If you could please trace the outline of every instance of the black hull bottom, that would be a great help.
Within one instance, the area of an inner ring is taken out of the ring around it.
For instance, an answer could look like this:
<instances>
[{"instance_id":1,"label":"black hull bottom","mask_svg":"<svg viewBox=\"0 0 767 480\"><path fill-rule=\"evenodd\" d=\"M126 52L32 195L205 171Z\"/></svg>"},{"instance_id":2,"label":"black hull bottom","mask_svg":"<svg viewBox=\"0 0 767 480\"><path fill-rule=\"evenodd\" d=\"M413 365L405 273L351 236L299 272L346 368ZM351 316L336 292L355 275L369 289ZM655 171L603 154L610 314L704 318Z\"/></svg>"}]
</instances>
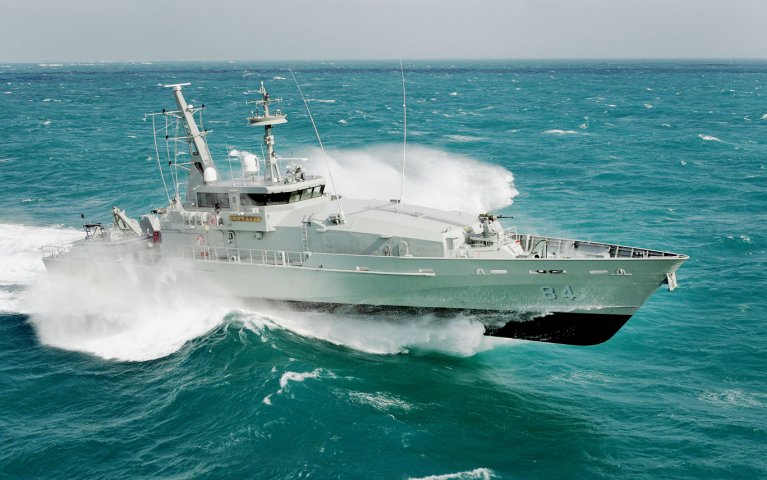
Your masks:
<instances>
[{"instance_id":1,"label":"black hull bottom","mask_svg":"<svg viewBox=\"0 0 767 480\"><path fill-rule=\"evenodd\" d=\"M303 311L315 311L338 314L384 315L394 319L405 320L409 317L427 314L447 318L460 314L473 315L486 326L485 335L499 337L553 343L584 346L595 345L605 342L615 335L631 317L631 315L585 313L557 312L544 314L529 312L525 313L443 308L426 308L316 303L289 301L268 301L269 304L287 306L292 309Z\"/></svg>"},{"instance_id":2,"label":"black hull bottom","mask_svg":"<svg viewBox=\"0 0 767 480\"><path fill-rule=\"evenodd\" d=\"M600 344L613 337L631 317L632 315L568 313L557 312L543 316L535 317L525 321L511 321L498 328L489 327L486 331L486 335L545 342L585 346Z\"/></svg>"}]
</instances>

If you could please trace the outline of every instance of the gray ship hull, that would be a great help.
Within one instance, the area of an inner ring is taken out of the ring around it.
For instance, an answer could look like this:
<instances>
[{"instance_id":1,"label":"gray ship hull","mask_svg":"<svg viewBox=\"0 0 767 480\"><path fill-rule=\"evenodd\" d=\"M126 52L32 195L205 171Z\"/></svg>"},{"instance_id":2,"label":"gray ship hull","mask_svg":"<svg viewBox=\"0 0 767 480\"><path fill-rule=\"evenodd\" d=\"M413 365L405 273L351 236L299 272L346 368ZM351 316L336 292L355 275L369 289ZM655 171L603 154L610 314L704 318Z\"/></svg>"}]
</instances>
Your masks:
<instances>
[{"instance_id":1,"label":"gray ship hull","mask_svg":"<svg viewBox=\"0 0 767 480\"><path fill-rule=\"evenodd\" d=\"M265 303L301 309L371 313L394 312L404 318L426 312L445 313L468 312L485 325L487 335L548 342L582 345L598 344L611 338L658 287L683 263L684 259L671 257L607 259L474 259L414 258L325 254L313 254L299 265L291 265L283 256L271 264L258 264L241 255L180 257L157 255L124 255L120 262L86 260L81 251L44 258L47 269L74 275L91 275L96 282L114 281L124 275L140 276L151 282L161 271L166 277L170 271L175 287L228 296L256 304Z\"/></svg>"}]
</instances>

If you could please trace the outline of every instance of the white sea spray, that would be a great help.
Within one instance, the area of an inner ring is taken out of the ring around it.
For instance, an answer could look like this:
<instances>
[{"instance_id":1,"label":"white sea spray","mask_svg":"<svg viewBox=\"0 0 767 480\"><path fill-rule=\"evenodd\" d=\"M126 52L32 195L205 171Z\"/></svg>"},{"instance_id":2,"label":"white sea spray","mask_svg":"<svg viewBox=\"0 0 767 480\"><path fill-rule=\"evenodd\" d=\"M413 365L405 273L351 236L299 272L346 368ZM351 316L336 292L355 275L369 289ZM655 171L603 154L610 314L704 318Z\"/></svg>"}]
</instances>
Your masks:
<instances>
[{"instance_id":1,"label":"white sea spray","mask_svg":"<svg viewBox=\"0 0 767 480\"><path fill-rule=\"evenodd\" d=\"M501 166L479 161L471 157L452 153L436 148L419 145L408 145L407 152L404 202L407 203L446 210L456 210L479 212L502 208L510 205L517 194L512 173ZM386 144L362 149L328 150L330 169L339 193L350 198L373 199L387 199L399 197L403 156L401 144ZM315 148L308 152L307 170L327 174L322 153Z\"/></svg>"}]
</instances>

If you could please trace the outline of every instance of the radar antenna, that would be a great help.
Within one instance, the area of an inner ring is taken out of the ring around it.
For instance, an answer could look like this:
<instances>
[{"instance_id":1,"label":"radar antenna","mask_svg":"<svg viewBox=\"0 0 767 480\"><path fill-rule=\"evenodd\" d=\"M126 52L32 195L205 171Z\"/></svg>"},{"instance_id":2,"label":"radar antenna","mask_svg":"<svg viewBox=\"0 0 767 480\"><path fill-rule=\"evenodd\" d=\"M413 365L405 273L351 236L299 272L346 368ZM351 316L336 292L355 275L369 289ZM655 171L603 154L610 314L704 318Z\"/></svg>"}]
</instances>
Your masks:
<instances>
[{"instance_id":1,"label":"radar antenna","mask_svg":"<svg viewBox=\"0 0 767 480\"><path fill-rule=\"evenodd\" d=\"M281 173L280 175L277 159L277 154L274 149L275 141L272 131L272 126L274 125L287 123L286 115L279 110L271 113L269 107L271 103L281 102L282 98L271 99L262 81L258 91L261 95L261 99L250 102L256 104L256 109L248 119L251 126L264 126L265 130L264 137L264 143L266 146L264 180L268 182L276 183L281 181Z\"/></svg>"}]
</instances>

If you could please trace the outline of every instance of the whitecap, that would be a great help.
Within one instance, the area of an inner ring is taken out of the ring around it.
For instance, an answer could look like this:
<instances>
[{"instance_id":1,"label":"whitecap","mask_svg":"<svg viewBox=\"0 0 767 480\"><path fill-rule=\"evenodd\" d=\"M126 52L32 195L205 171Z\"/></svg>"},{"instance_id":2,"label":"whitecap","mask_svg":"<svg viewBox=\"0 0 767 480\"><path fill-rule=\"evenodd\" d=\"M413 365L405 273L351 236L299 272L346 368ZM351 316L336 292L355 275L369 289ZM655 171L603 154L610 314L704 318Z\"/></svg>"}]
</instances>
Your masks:
<instances>
[{"instance_id":1,"label":"whitecap","mask_svg":"<svg viewBox=\"0 0 767 480\"><path fill-rule=\"evenodd\" d=\"M464 135L446 135L445 137L452 141L464 143L469 142L474 142L484 140L484 137L479 137Z\"/></svg>"},{"instance_id":2,"label":"whitecap","mask_svg":"<svg viewBox=\"0 0 767 480\"><path fill-rule=\"evenodd\" d=\"M489 480L497 476L495 474L491 469L485 468L478 468L473 470L453 473L432 475L424 477L409 477L409 480Z\"/></svg>"},{"instance_id":3,"label":"whitecap","mask_svg":"<svg viewBox=\"0 0 767 480\"><path fill-rule=\"evenodd\" d=\"M543 132L544 134L563 135L569 135L578 134L581 133L573 130L551 129Z\"/></svg>"},{"instance_id":4,"label":"whitecap","mask_svg":"<svg viewBox=\"0 0 767 480\"><path fill-rule=\"evenodd\" d=\"M322 369L316 369L310 372L294 372L290 371L283 373L279 381L280 387L276 394L282 394L288 386L289 382L295 382L299 383L304 381L307 379L314 379L319 378L320 374L322 373Z\"/></svg>"},{"instance_id":5,"label":"whitecap","mask_svg":"<svg viewBox=\"0 0 767 480\"><path fill-rule=\"evenodd\" d=\"M449 96L457 96L458 94L458 92L454 91L452 92L451 93L450 91Z\"/></svg>"},{"instance_id":6,"label":"whitecap","mask_svg":"<svg viewBox=\"0 0 767 480\"><path fill-rule=\"evenodd\" d=\"M655 107L652 104L646 103L645 102L644 107L647 109L651 109Z\"/></svg>"},{"instance_id":7,"label":"whitecap","mask_svg":"<svg viewBox=\"0 0 767 480\"><path fill-rule=\"evenodd\" d=\"M767 120L767 113L766 113L762 115L761 118L763 120Z\"/></svg>"},{"instance_id":8,"label":"whitecap","mask_svg":"<svg viewBox=\"0 0 767 480\"><path fill-rule=\"evenodd\" d=\"M751 395L739 389L731 389L721 392L713 392L711 391L702 393L699 397L700 400L723 407L761 407L765 404L755 395Z\"/></svg>"},{"instance_id":9,"label":"whitecap","mask_svg":"<svg viewBox=\"0 0 767 480\"><path fill-rule=\"evenodd\" d=\"M699 134L698 137L705 141L711 141L720 142L722 141L718 138L717 137L703 134Z\"/></svg>"},{"instance_id":10,"label":"whitecap","mask_svg":"<svg viewBox=\"0 0 767 480\"><path fill-rule=\"evenodd\" d=\"M348 124L348 121L344 119L340 119L342 120L338 120L339 125L340 124L344 124L342 125Z\"/></svg>"},{"instance_id":11,"label":"whitecap","mask_svg":"<svg viewBox=\"0 0 767 480\"><path fill-rule=\"evenodd\" d=\"M284 77L279 76L275 76L274 75L273 80L286 80L286 78Z\"/></svg>"},{"instance_id":12,"label":"whitecap","mask_svg":"<svg viewBox=\"0 0 767 480\"><path fill-rule=\"evenodd\" d=\"M373 393L357 392L348 392L349 399L355 403L371 406L377 410L387 412L393 410L408 411L413 408L411 404L393 395L380 392Z\"/></svg>"},{"instance_id":13,"label":"whitecap","mask_svg":"<svg viewBox=\"0 0 767 480\"><path fill-rule=\"evenodd\" d=\"M290 383L301 383L308 379L317 379L323 374L334 378L333 372L324 372L322 369L318 368L308 372L298 372L288 371L282 374L279 381L280 387L276 392L265 396L262 400L263 404L271 406L272 404L272 397L275 395L281 395L289 390Z\"/></svg>"}]
</instances>

